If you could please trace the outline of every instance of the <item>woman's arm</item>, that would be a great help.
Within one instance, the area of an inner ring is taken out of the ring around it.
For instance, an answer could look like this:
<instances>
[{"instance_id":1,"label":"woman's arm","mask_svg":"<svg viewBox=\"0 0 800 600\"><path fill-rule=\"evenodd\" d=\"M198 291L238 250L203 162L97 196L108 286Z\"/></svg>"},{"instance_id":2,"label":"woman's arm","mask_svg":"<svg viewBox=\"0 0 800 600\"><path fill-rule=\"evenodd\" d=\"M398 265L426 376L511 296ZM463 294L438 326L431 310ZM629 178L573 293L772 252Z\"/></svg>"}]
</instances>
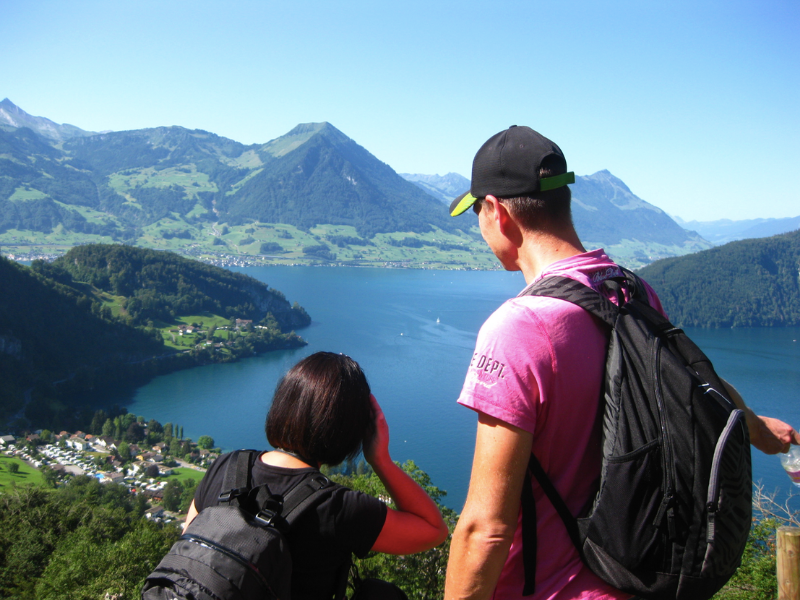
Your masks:
<instances>
[{"instance_id":1,"label":"woman's arm","mask_svg":"<svg viewBox=\"0 0 800 600\"><path fill-rule=\"evenodd\" d=\"M392 461L388 451L389 435L388 427L383 413L374 396L370 395L375 416L376 432L373 440L369 447L364 449L365 458L383 483L398 509L388 509L386 520L371 550L393 554L411 554L429 549L442 543L448 535L447 527L436 504L418 484Z\"/></svg>"},{"instance_id":2,"label":"woman's arm","mask_svg":"<svg viewBox=\"0 0 800 600\"><path fill-rule=\"evenodd\" d=\"M184 532L186 529L198 514L194 499L192 502L188 510L183 528Z\"/></svg>"}]
</instances>

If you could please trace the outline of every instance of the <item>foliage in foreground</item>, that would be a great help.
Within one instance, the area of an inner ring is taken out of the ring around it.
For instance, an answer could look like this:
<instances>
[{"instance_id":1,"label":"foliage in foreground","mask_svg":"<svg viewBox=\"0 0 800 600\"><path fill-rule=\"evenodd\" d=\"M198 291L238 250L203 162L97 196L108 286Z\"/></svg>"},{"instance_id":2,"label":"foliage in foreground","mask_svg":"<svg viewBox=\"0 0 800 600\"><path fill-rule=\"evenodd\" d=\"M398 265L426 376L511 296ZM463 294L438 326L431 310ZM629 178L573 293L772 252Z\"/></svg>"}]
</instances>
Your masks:
<instances>
[{"instance_id":1,"label":"foliage in foreground","mask_svg":"<svg viewBox=\"0 0 800 600\"><path fill-rule=\"evenodd\" d=\"M144 579L168 550L179 534L177 528L159 526L143 518L146 506L144 496L133 496L122 486L111 484L103 485L93 478L79 476L63 487L53 490L31 486L20 486L3 492L0 496L0 596L9 600L60 600L67 598L78 600L97 600L107 594L121 598L137 598Z\"/></svg>"},{"instance_id":2,"label":"foliage in foreground","mask_svg":"<svg viewBox=\"0 0 800 600\"><path fill-rule=\"evenodd\" d=\"M783 504L776 502L776 493L766 494L761 485L755 485L753 497L754 519L741 565L734 576L712 600L773 600L777 597L776 530L781 526L800 527L800 511L792 509L792 503L798 496L790 494Z\"/></svg>"},{"instance_id":3,"label":"foliage in foreground","mask_svg":"<svg viewBox=\"0 0 800 600\"><path fill-rule=\"evenodd\" d=\"M457 520L457 514L453 510L443 506L439 502L446 493L433 485L429 476L412 461L408 461L401 466L436 502L442 512L450 532L446 541L439 546L424 552L406 556L397 556L372 552L364 559L355 559L355 565L361 578L377 578L392 582L401 587L411 600L427 600L443 597L445 575L452 533ZM373 473L352 476L331 475L331 478L338 483L379 498L389 498L388 493L378 477Z\"/></svg>"},{"instance_id":4,"label":"foliage in foreground","mask_svg":"<svg viewBox=\"0 0 800 600\"><path fill-rule=\"evenodd\" d=\"M128 600L138 599L144 579L167 552L179 535L178 527L157 525L145 519L146 501L143 496L133 496L123 486L99 483L91 477L77 477L55 491L33 486L8 487L0 495L0 597L10 600L95 600L106 597ZM411 600L421 600L442 597L449 539L443 545L423 553L402 557L374 553L357 563L361 577L376 577L395 582L405 590ZM378 497L387 497L386 491L377 476L359 468L360 473L331 475L337 482ZM403 467L437 502L446 494L431 484L430 477L409 460ZM441 507L452 532L457 517L453 510Z\"/></svg>"}]
</instances>

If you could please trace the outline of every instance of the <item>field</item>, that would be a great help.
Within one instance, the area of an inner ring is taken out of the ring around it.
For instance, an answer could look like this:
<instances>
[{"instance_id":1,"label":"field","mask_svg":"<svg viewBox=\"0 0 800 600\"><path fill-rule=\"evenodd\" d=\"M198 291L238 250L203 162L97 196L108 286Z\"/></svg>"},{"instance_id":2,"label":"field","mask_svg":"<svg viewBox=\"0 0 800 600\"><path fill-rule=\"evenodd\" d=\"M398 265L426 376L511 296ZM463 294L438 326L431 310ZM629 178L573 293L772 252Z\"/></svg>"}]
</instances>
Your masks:
<instances>
[{"instance_id":1,"label":"field","mask_svg":"<svg viewBox=\"0 0 800 600\"><path fill-rule=\"evenodd\" d=\"M170 480L176 479L182 483L186 480L193 480L198 483L205 475L205 471L199 471L194 469L183 467L178 467L173 469L173 474L165 479Z\"/></svg>"},{"instance_id":2,"label":"field","mask_svg":"<svg viewBox=\"0 0 800 600\"><path fill-rule=\"evenodd\" d=\"M312 265L317 264L445 269L496 269L497 263L474 227L470 234L453 234L438 230L422 234L401 233L379 234L368 240L360 237L353 226L320 225L307 231L283 224L253 223L235 226L219 223L187 221L174 214L135 230L135 238L116 241L161 250L167 250L215 264L234 265ZM9 230L0 234L0 251L21 260L58 256L79 243L114 243L111 237L64 232L59 225L52 233ZM87 210L85 216L89 222L99 222L100 216ZM197 213L205 211L198 204Z\"/></svg>"},{"instance_id":3,"label":"field","mask_svg":"<svg viewBox=\"0 0 800 600\"><path fill-rule=\"evenodd\" d=\"M0 490L15 485L33 484L41 486L44 482L40 471L36 470L20 459L0 455ZM19 470L16 474L9 471L9 464L15 463L19 466Z\"/></svg>"}]
</instances>

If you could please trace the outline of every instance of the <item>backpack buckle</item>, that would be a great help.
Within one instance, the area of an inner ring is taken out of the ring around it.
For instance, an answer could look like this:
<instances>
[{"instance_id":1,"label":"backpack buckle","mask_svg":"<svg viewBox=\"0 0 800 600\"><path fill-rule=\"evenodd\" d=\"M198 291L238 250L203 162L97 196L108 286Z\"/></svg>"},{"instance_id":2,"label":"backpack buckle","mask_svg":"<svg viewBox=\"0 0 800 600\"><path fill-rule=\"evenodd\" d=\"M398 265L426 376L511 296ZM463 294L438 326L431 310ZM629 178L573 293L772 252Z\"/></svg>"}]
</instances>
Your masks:
<instances>
[{"instance_id":1,"label":"backpack buckle","mask_svg":"<svg viewBox=\"0 0 800 600\"><path fill-rule=\"evenodd\" d=\"M248 492L248 488L236 488L221 492L218 498L218 502L229 502L234 499Z\"/></svg>"},{"instance_id":2,"label":"backpack buckle","mask_svg":"<svg viewBox=\"0 0 800 600\"><path fill-rule=\"evenodd\" d=\"M275 522L280 513L266 508L262 508L255 516L254 519L256 523L260 526L265 527L275 526Z\"/></svg>"}]
</instances>

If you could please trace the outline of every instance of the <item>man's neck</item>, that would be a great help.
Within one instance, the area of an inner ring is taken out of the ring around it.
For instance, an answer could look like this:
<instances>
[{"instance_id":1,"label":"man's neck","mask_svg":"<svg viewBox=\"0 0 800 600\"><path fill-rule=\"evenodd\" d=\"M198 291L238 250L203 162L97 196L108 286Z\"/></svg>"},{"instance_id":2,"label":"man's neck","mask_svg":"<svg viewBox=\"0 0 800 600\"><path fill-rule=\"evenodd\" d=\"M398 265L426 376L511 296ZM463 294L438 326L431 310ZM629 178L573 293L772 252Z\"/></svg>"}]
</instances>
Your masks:
<instances>
[{"instance_id":1,"label":"man's neck","mask_svg":"<svg viewBox=\"0 0 800 600\"><path fill-rule=\"evenodd\" d=\"M524 241L518 252L517 265L522 272L527 284L534 281L546 267L555 262L586 252L574 230L573 230L564 234L547 233L538 231L525 231L524 236Z\"/></svg>"}]
</instances>

